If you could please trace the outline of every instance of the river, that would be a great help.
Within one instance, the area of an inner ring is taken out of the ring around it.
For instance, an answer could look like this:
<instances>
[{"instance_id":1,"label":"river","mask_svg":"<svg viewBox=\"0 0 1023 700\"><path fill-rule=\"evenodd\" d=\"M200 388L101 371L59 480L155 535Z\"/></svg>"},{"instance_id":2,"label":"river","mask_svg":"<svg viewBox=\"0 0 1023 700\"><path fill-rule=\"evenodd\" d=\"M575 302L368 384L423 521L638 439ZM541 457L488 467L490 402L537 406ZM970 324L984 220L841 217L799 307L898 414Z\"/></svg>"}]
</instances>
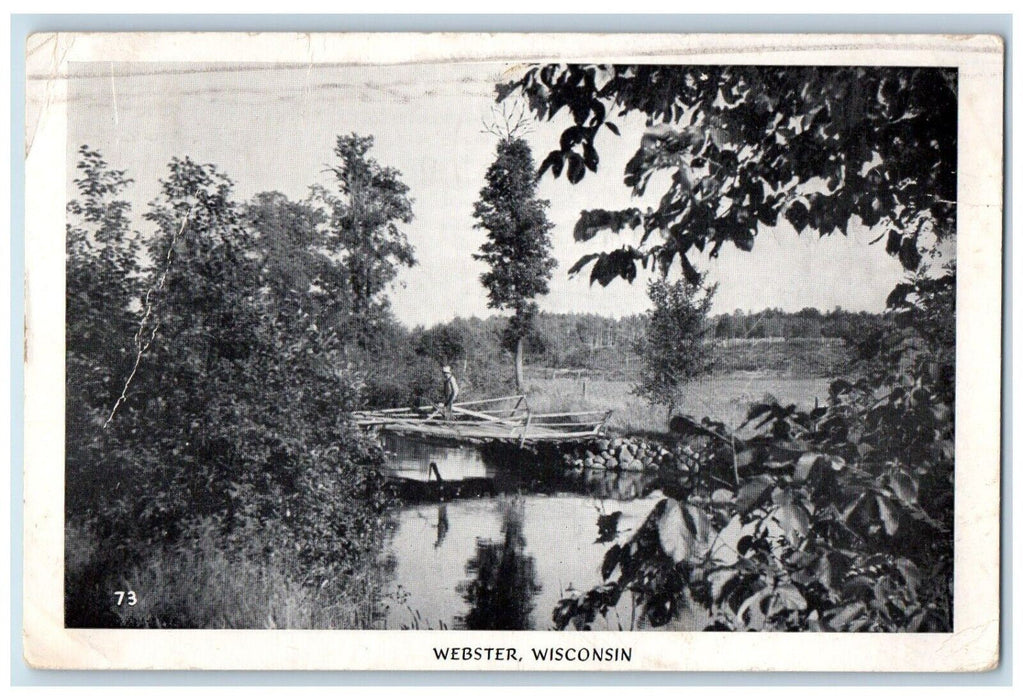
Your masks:
<instances>
[{"instance_id":1,"label":"river","mask_svg":"<svg viewBox=\"0 0 1023 700\"><path fill-rule=\"evenodd\" d=\"M401 508L386 553L393 575L386 599L384 621L386 628L532 630L553 629L552 614L558 601L574 590L584 592L601 582L600 566L609 542L598 542L597 516L621 512L616 528L625 537L635 530L662 496L647 474L602 471L564 472L558 467L540 471L526 464L490 459L473 447L442 447L387 435L383 439L392 475L419 489L416 501ZM598 618L593 629L637 629L631 597L626 595L605 619ZM701 615L694 614L677 622L670 629L701 629L705 621ZM439 494L435 475L431 477L431 462L436 464L447 493ZM457 497L452 490L461 487L464 492Z\"/></svg>"}]
</instances>

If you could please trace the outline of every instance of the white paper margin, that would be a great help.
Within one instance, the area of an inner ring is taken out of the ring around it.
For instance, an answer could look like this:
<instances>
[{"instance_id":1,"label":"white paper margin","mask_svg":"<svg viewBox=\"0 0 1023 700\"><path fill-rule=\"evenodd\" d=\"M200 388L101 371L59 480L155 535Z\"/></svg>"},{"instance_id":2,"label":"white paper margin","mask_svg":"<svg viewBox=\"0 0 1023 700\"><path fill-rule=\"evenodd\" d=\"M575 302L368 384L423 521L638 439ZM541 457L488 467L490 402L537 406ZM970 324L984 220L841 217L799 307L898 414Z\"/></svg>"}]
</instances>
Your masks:
<instances>
[{"instance_id":1,"label":"white paper margin","mask_svg":"<svg viewBox=\"0 0 1023 700\"><path fill-rule=\"evenodd\" d=\"M999 528L1003 106L1003 42L996 36L878 35L822 35L406 34L64 33L30 35L27 56L25 290L24 650L27 663L36 668L117 669L573 670L672 671L980 671L997 667L999 649ZM591 632L88 630L63 628L64 263L67 64L72 61L116 61L383 64L472 61L519 62L619 62L733 64L955 66L959 69L959 149L954 633L948 634L875 634L652 632ZM534 662L528 649L548 646L632 647L632 662ZM523 662L437 661L433 647L516 647Z\"/></svg>"}]
</instances>

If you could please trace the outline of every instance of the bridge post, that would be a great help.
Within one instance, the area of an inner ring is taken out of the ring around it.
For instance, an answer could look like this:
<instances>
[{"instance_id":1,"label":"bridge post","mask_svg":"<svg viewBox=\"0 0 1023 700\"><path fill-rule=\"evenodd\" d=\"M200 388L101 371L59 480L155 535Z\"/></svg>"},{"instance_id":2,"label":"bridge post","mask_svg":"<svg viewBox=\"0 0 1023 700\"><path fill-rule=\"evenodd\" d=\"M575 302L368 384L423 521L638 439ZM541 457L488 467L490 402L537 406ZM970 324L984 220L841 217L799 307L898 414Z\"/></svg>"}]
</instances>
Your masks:
<instances>
[{"instance_id":1,"label":"bridge post","mask_svg":"<svg viewBox=\"0 0 1023 700\"><path fill-rule=\"evenodd\" d=\"M526 434L530 425L532 416L530 408L527 408L525 424L523 426L521 435L519 443L520 450L524 445L526 438Z\"/></svg>"}]
</instances>

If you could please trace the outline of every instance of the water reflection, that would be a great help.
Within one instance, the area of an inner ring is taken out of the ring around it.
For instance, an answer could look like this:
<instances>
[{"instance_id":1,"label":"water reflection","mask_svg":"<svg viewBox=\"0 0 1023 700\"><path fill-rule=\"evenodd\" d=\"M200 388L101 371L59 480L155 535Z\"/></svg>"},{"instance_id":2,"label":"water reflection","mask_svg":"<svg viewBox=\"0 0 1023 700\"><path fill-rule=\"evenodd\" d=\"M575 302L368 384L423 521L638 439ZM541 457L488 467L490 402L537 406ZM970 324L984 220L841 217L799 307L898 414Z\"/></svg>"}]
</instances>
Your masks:
<instances>
[{"instance_id":1,"label":"water reflection","mask_svg":"<svg viewBox=\"0 0 1023 700\"><path fill-rule=\"evenodd\" d=\"M437 526L436 524L437 537L433 546L436 548L442 545L450 526L449 524L446 504L442 504L438 507Z\"/></svg>"},{"instance_id":2,"label":"water reflection","mask_svg":"<svg viewBox=\"0 0 1023 700\"><path fill-rule=\"evenodd\" d=\"M393 439L387 443L391 472L407 503L397 514L397 524L387 549L395 564L385 627L442 629L454 626L500 630L553 628L552 612L560 599L573 590L584 591L601 583L600 567L610 542L620 541L638 528L662 494L657 476L644 473L565 469L562 464L540 465L530 461L516 462L509 453L496 460L475 450L416 444ZM631 598L624 595L605 623L613 629L629 629L633 615ZM430 475L430 463L436 461L442 480ZM699 629L695 622L685 622L681 629Z\"/></svg>"},{"instance_id":3,"label":"water reflection","mask_svg":"<svg viewBox=\"0 0 1023 700\"><path fill-rule=\"evenodd\" d=\"M535 558L527 554L523 523L525 511L522 499L511 499L503 502L500 507L503 539L480 538L476 540L476 551L466 564L465 571L471 578L459 584L456 589L469 606L469 612L459 618L460 626L470 630L530 630L530 614L534 606L534 598L543 589L537 579Z\"/></svg>"},{"instance_id":4,"label":"water reflection","mask_svg":"<svg viewBox=\"0 0 1023 700\"><path fill-rule=\"evenodd\" d=\"M643 498L661 486L657 475L652 473L574 468L566 469L561 463L545 464L534 461L516 462L503 455L484 454L472 447L453 447L419 442L384 433L382 441L388 457L388 467L402 497L407 503L432 502L522 493L554 495L572 493L603 499L630 500Z\"/></svg>"},{"instance_id":5,"label":"water reflection","mask_svg":"<svg viewBox=\"0 0 1023 700\"><path fill-rule=\"evenodd\" d=\"M436 463L437 472L445 482L469 479L495 478L496 472L495 466L488 465L479 451L471 447L456 447L427 443L384 432L381 436L381 443L388 457L388 465L393 474L402 478L429 481L432 473L431 463Z\"/></svg>"}]
</instances>

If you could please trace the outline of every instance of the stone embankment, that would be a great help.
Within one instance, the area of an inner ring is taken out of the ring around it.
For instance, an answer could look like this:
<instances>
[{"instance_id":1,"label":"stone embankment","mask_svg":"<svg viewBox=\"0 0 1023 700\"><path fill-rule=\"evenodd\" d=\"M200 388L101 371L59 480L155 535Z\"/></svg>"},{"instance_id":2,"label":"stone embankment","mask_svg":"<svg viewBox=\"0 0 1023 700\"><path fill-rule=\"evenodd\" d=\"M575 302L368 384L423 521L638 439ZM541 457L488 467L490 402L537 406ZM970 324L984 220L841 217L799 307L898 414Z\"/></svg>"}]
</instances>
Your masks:
<instances>
[{"instance_id":1,"label":"stone embankment","mask_svg":"<svg viewBox=\"0 0 1023 700\"><path fill-rule=\"evenodd\" d=\"M569 467L621 471L652 471L668 468L691 470L699 464L702 456L700 452L687 444L679 443L671 448L655 442L630 437L617 437L613 438L600 438L578 446L563 455L564 461Z\"/></svg>"}]
</instances>

